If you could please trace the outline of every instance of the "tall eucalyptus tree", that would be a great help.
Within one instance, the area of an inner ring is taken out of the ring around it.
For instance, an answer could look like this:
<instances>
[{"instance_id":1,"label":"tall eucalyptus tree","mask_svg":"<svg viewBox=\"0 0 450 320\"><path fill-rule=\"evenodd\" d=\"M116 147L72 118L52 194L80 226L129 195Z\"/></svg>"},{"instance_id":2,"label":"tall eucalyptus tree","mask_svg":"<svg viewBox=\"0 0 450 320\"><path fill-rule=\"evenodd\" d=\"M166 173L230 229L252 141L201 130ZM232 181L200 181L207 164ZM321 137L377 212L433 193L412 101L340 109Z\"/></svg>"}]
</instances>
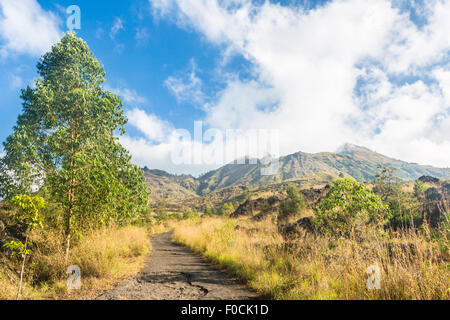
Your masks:
<instances>
[{"instance_id":1,"label":"tall eucalyptus tree","mask_svg":"<svg viewBox=\"0 0 450 320\"><path fill-rule=\"evenodd\" d=\"M70 31L51 50L42 57L37 66L39 76L35 82L35 87L22 90L23 109L11 134L4 144L5 155L0 162L0 196L10 198L18 194L30 193L37 185L48 196L47 202L53 202L60 206L64 222L66 254L68 257L72 233L76 230L81 230L87 226L106 224L112 220L122 223L130 221L146 208L148 201L148 195L143 174L139 168L132 164L130 155L120 144L117 136L125 133L124 126L127 122L120 97L103 89L106 74L103 67L90 50L87 44Z\"/></svg>"}]
</instances>

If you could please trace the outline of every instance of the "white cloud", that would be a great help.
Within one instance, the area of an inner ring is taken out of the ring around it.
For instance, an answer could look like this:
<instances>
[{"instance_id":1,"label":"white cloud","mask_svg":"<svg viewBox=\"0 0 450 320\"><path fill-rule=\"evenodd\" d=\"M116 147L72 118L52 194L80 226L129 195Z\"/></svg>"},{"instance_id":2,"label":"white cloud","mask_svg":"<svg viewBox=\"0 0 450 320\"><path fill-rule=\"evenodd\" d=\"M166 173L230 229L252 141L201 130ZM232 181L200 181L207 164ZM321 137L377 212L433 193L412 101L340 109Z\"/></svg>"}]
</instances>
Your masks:
<instances>
[{"instance_id":1,"label":"white cloud","mask_svg":"<svg viewBox=\"0 0 450 320\"><path fill-rule=\"evenodd\" d=\"M185 101L190 101L200 106L204 103L204 94L202 91L202 81L197 77L196 70L196 66L195 61L191 58L190 65L191 69L188 74L181 77L177 77L171 76L166 79L165 84L168 89L174 94L178 102Z\"/></svg>"},{"instance_id":2,"label":"white cloud","mask_svg":"<svg viewBox=\"0 0 450 320\"><path fill-rule=\"evenodd\" d=\"M105 89L118 95L122 98L123 102L128 105L133 107L140 106L147 103L147 99L144 97L139 95L136 90L131 89L124 87L114 88L108 85L105 85Z\"/></svg>"},{"instance_id":3,"label":"white cloud","mask_svg":"<svg viewBox=\"0 0 450 320\"><path fill-rule=\"evenodd\" d=\"M397 21L394 29L390 36L392 41L388 47L385 53L383 62L389 71L395 73L416 73L418 68L422 67L448 59L450 44L450 13L450 2L438 0L425 1L422 12L429 22L421 30L412 22L405 15ZM420 6L416 3L416 7Z\"/></svg>"},{"instance_id":4,"label":"white cloud","mask_svg":"<svg viewBox=\"0 0 450 320\"><path fill-rule=\"evenodd\" d=\"M116 17L112 26L110 30L110 31L109 35L111 39L115 39L115 38L119 31L124 30L124 25L122 19L118 17Z\"/></svg>"},{"instance_id":5,"label":"white cloud","mask_svg":"<svg viewBox=\"0 0 450 320\"><path fill-rule=\"evenodd\" d=\"M134 162L141 166L163 169L176 174L188 173L198 175L249 155L252 159L263 158L270 154L277 157L278 151L276 142L272 143L271 132L264 132L239 130L231 132L205 128L202 123L197 123L194 127L194 135L184 129L178 130L170 123L153 114L149 114L137 108L127 112L127 116L131 125L144 135L143 137L127 135L120 137L120 142L132 153Z\"/></svg>"},{"instance_id":6,"label":"white cloud","mask_svg":"<svg viewBox=\"0 0 450 320\"><path fill-rule=\"evenodd\" d=\"M141 166L149 166L153 168L163 169L175 174L190 173L196 175L203 173L207 170L216 168L217 164L205 165L204 163L194 164L189 160L185 163L176 163L172 160L174 155L181 152L187 148L193 148L193 145L204 147L201 143L196 143L191 140L181 140L172 124L159 118L153 114L149 114L142 110L136 108L126 113L130 124L146 136L144 137L131 137L127 135L119 137L121 144L131 152L134 162Z\"/></svg>"},{"instance_id":7,"label":"white cloud","mask_svg":"<svg viewBox=\"0 0 450 320\"><path fill-rule=\"evenodd\" d=\"M438 81L443 95L445 98L445 103L448 109L449 107L450 109L450 68L446 70L446 69L442 68L438 68L433 71L433 74Z\"/></svg>"},{"instance_id":8,"label":"white cloud","mask_svg":"<svg viewBox=\"0 0 450 320\"><path fill-rule=\"evenodd\" d=\"M145 134L146 137L152 142L158 143L163 142L168 135L174 130L171 124L158 118L157 116L152 114L148 114L144 111L136 108L131 110L126 113L129 123Z\"/></svg>"},{"instance_id":9,"label":"white cloud","mask_svg":"<svg viewBox=\"0 0 450 320\"><path fill-rule=\"evenodd\" d=\"M36 0L0 0L0 55L4 57L14 54L23 54L40 55L49 50L53 44L59 41L62 34L59 18L52 12L43 10Z\"/></svg>"},{"instance_id":10,"label":"white cloud","mask_svg":"<svg viewBox=\"0 0 450 320\"><path fill-rule=\"evenodd\" d=\"M284 6L267 2L259 6L248 0L218 1L178 0L150 0L155 13L176 21L179 26L197 30L209 41L219 45L225 55L238 54L250 61L254 80L241 80L238 74L230 78L225 65L222 71L227 86L217 95L216 102L209 105L205 119L210 126L222 128L273 128L281 131L281 152L285 154L301 150L309 152L332 151L345 142L361 144L402 160L442 166L450 166L450 147L448 93L448 73L440 67L448 63L450 44L450 1L430 0L422 6L416 4L416 9L426 20L425 25L418 27L407 12L398 9L398 4L385 0L336 0L311 10L293 6ZM430 76L438 79L439 85L429 80Z\"/></svg>"},{"instance_id":11,"label":"white cloud","mask_svg":"<svg viewBox=\"0 0 450 320\"><path fill-rule=\"evenodd\" d=\"M162 143L157 144L153 144L146 139L142 138L134 138L127 136L122 136L120 139L121 144L130 151L133 156L133 161L141 167L148 166L152 168L162 169L174 174L184 174L189 173L197 176L210 170L217 168L217 165L210 165L202 164L198 165L192 164L177 164L172 161L172 154L181 148L180 142L174 138L172 138Z\"/></svg>"}]
</instances>

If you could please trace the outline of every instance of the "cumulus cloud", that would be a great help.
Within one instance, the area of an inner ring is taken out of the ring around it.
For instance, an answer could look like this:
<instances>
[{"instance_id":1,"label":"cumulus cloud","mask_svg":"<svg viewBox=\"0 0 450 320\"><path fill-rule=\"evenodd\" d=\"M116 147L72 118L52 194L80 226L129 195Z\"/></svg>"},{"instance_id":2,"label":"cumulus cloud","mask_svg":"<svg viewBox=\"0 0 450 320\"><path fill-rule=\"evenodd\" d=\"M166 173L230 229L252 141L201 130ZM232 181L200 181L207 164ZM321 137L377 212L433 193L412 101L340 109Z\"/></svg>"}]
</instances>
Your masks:
<instances>
[{"instance_id":1,"label":"cumulus cloud","mask_svg":"<svg viewBox=\"0 0 450 320\"><path fill-rule=\"evenodd\" d=\"M221 48L224 56L237 55L245 58L251 65L253 79L241 79L238 74L230 78L226 64L220 72L227 74L224 88L215 95L213 103L209 104L204 120L212 127L245 129L257 127L280 129L280 147L283 154L301 150L309 152L332 151L345 142L364 145L384 154L407 161L450 167L450 113L448 100L449 88L447 66L450 47L450 0L430 0L421 4L415 3L413 10L424 20L419 24L412 20L410 12L396 1L380 0L335 0L313 9L292 5L284 6L266 1L261 5L249 0L220 1L174 0L150 0L155 14L161 18L170 19L183 28L194 29L204 35L205 39Z\"/></svg>"},{"instance_id":2,"label":"cumulus cloud","mask_svg":"<svg viewBox=\"0 0 450 320\"><path fill-rule=\"evenodd\" d=\"M22 54L41 55L50 49L60 38L62 34L60 27L60 19L52 12L43 10L36 0L0 0L0 55L6 57L12 54Z\"/></svg>"},{"instance_id":3,"label":"cumulus cloud","mask_svg":"<svg viewBox=\"0 0 450 320\"><path fill-rule=\"evenodd\" d=\"M155 115L147 113L140 109L136 108L131 110L126 113L129 123L145 134L146 137L152 142L158 143L163 142L168 135L172 132L173 128L169 122L162 120Z\"/></svg>"},{"instance_id":4,"label":"cumulus cloud","mask_svg":"<svg viewBox=\"0 0 450 320\"><path fill-rule=\"evenodd\" d=\"M417 12L425 17L427 22L421 29L409 19L409 15L404 15L396 21L395 29L390 34L391 41L384 55L383 63L388 71L392 73L416 73L420 72L420 68L432 64L448 61L450 44L450 36L448 32L450 29L450 1L430 0L425 2L421 7L418 3L414 3Z\"/></svg>"},{"instance_id":5,"label":"cumulus cloud","mask_svg":"<svg viewBox=\"0 0 450 320\"><path fill-rule=\"evenodd\" d=\"M438 68L433 71L433 74L438 82L443 95L445 99L445 104L447 108L450 108L450 66L446 69L442 68Z\"/></svg>"}]
</instances>

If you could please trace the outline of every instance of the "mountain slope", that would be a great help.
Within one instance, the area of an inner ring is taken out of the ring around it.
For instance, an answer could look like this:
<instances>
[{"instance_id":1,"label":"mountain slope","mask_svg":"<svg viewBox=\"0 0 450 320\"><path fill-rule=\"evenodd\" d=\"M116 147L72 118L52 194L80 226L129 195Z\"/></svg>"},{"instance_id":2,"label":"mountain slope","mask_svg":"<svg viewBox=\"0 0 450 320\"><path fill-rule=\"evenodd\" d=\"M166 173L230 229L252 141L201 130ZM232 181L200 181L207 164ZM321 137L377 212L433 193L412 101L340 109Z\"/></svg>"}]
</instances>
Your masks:
<instances>
[{"instance_id":1,"label":"mountain slope","mask_svg":"<svg viewBox=\"0 0 450 320\"><path fill-rule=\"evenodd\" d=\"M300 152L289 155L279 158L279 170L275 175L269 176L262 176L261 173L262 164L229 164L214 171L207 173L199 178L200 184L198 193L205 194L217 189L236 185L259 186L268 184L281 182L285 180L320 173L326 173L338 176L341 175L350 176L361 182L374 180L376 174L379 170L377 165L384 165L395 169L394 175L404 180L414 180L424 175L428 175L445 179L450 179L450 168L438 168L409 163L387 157L362 147L346 144L335 153L323 153L311 154Z\"/></svg>"},{"instance_id":2,"label":"mountain slope","mask_svg":"<svg viewBox=\"0 0 450 320\"><path fill-rule=\"evenodd\" d=\"M438 168L409 163L387 157L363 147L347 144L334 153L327 152L314 154L299 152L279 158L279 169L276 174L269 176L261 176L262 165L258 160L258 164L239 164L231 163L213 171L209 172L198 178L190 176L173 176L160 170L151 170L146 173L150 186L157 186L157 195L167 197L175 195L179 198L186 198L193 195L204 195L219 189L235 186L257 187L270 184L278 183L291 179L324 173L334 176L350 176L361 182L373 181L378 170L378 165L384 165L395 169L394 175L403 180L415 180L421 176L426 175L444 179L450 179L450 168Z\"/></svg>"},{"instance_id":3,"label":"mountain slope","mask_svg":"<svg viewBox=\"0 0 450 320\"><path fill-rule=\"evenodd\" d=\"M152 170L144 169L144 175L148 186L151 191L150 199L154 201L163 199L178 200L195 197L197 196L197 190L200 184L198 180L189 175L183 175L179 176L173 175L161 170Z\"/></svg>"}]
</instances>

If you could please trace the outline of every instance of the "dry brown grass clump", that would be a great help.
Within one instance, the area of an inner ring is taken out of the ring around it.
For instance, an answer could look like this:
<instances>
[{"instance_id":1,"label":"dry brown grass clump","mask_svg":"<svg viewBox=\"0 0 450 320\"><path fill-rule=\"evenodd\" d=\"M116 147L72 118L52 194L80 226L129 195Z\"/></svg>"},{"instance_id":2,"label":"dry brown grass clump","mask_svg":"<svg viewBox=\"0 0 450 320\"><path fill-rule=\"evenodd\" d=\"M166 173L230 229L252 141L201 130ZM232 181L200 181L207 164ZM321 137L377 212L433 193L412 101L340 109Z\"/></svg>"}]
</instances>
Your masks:
<instances>
[{"instance_id":1,"label":"dry brown grass clump","mask_svg":"<svg viewBox=\"0 0 450 320\"><path fill-rule=\"evenodd\" d=\"M99 230L91 231L80 237L71 252L70 261L66 264L62 241L62 235L54 231L35 231L30 239L34 244L33 253L26 267L26 280L22 295L22 299L36 299L75 298L80 297L87 298L95 296L103 290L109 289L112 285L124 278L135 274L142 268L144 260L151 248L147 228L129 226L124 228L110 227ZM17 276L7 276L6 269L1 268L0 276L0 299L14 299L17 291ZM66 272L69 265L77 265L81 268L82 284L82 290L68 291L66 281L69 276Z\"/></svg>"},{"instance_id":2,"label":"dry brown grass clump","mask_svg":"<svg viewBox=\"0 0 450 320\"><path fill-rule=\"evenodd\" d=\"M366 239L361 242L344 239L336 239L326 236L316 236L306 234L291 241L285 241L277 232L276 224L270 219L260 222L245 219L235 220L220 218L213 218L195 222L186 222L175 229L174 239L188 246L221 265L245 281L256 290L277 299L449 299L450 274L448 253L440 247L439 243L428 240L421 233L407 232L392 233L390 237ZM366 284L369 277L367 268L376 264L380 269L381 282L379 290L368 290Z\"/></svg>"}]
</instances>

